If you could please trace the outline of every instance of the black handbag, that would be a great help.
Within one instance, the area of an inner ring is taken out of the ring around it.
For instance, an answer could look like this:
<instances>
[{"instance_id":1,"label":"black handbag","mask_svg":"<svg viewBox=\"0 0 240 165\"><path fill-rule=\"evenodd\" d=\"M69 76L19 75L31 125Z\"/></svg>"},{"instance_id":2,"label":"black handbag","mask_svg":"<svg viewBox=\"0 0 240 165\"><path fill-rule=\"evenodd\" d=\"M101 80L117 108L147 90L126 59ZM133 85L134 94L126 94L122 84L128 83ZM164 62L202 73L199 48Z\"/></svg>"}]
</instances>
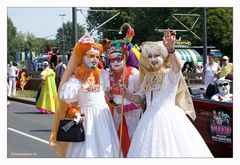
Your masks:
<instances>
[{"instance_id":1,"label":"black handbag","mask_svg":"<svg viewBox=\"0 0 240 165\"><path fill-rule=\"evenodd\" d=\"M65 114L65 119L60 121L57 134L57 141L70 142L81 142L85 141L85 134L83 124L81 120L79 123L77 123L72 120L66 119L66 115Z\"/></svg>"}]
</instances>

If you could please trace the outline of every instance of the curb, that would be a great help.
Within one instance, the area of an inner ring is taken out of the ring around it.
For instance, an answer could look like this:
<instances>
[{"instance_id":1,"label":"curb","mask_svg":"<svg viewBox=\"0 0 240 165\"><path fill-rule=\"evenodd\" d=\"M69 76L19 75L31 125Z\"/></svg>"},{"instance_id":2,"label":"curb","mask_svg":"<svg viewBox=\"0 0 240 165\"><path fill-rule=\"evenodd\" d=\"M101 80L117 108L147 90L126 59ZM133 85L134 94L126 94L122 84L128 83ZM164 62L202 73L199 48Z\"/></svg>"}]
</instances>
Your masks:
<instances>
[{"instance_id":1,"label":"curb","mask_svg":"<svg viewBox=\"0 0 240 165\"><path fill-rule=\"evenodd\" d=\"M35 101L23 99L21 98L11 97L7 97L8 100L13 101L19 102L27 104L35 105L37 103Z\"/></svg>"}]
</instances>

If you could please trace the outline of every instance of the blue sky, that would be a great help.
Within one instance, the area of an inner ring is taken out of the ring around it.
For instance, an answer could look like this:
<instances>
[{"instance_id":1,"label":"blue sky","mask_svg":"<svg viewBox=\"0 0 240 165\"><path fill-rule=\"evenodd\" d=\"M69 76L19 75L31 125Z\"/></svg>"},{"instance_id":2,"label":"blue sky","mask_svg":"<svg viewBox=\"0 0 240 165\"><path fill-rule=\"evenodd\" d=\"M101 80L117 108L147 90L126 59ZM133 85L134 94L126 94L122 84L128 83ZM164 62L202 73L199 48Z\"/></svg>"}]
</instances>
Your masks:
<instances>
[{"instance_id":1,"label":"blue sky","mask_svg":"<svg viewBox=\"0 0 240 165\"><path fill-rule=\"evenodd\" d=\"M62 17L58 15L61 14L65 14L67 15L63 17L63 22L72 21L72 8L70 7L63 8L51 7L40 7L36 8L32 7L11 7L7 8L7 13L8 17L10 17L13 22L14 26L16 27L18 32L22 31L23 33L29 32L33 34L37 37L41 37L50 39L54 39L57 32L57 29L62 26ZM77 12L77 21L80 25L85 23L85 19L83 15L79 12ZM82 8L82 9L86 10L88 8ZM85 10L84 15L86 15L86 11Z\"/></svg>"}]
</instances>

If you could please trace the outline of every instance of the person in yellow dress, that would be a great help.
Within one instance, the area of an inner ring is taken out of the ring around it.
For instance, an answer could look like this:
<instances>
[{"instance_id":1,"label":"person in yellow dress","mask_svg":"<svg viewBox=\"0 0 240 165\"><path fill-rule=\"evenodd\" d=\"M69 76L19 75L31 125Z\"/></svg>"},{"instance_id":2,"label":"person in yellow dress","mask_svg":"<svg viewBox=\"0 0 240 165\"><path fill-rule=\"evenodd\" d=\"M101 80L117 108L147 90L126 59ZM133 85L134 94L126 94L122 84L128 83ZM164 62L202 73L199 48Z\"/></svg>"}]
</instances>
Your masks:
<instances>
[{"instance_id":1,"label":"person in yellow dress","mask_svg":"<svg viewBox=\"0 0 240 165\"><path fill-rule=\"evenodd\" d=\"M41 72L42 84L38 94L37 93L36 102L36 106L40 113L55 113L56 106L57 100L57 91L55 81L55 73L51 68L50 70L49 63L46 61L44 61L44 70Z\"/></svg>"}]
</instances>

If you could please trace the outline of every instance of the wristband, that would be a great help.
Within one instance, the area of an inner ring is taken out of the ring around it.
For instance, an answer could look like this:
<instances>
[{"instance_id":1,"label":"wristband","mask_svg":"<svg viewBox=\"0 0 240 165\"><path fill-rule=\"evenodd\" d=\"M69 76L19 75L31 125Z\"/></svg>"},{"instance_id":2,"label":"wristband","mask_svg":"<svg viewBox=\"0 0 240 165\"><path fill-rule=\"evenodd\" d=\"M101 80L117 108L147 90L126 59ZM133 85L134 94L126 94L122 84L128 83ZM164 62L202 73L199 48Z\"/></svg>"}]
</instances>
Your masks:
<instances>
[{"instance_id":1,"label":"wristband","mask_svg":"<svg viewBox=\"0 0 240 165\"><path fill-rule=\"evenodd\" d=\"M171 54L175 52L175 48L167 48L168 53Z\"/></svg>"}]
</instances>

